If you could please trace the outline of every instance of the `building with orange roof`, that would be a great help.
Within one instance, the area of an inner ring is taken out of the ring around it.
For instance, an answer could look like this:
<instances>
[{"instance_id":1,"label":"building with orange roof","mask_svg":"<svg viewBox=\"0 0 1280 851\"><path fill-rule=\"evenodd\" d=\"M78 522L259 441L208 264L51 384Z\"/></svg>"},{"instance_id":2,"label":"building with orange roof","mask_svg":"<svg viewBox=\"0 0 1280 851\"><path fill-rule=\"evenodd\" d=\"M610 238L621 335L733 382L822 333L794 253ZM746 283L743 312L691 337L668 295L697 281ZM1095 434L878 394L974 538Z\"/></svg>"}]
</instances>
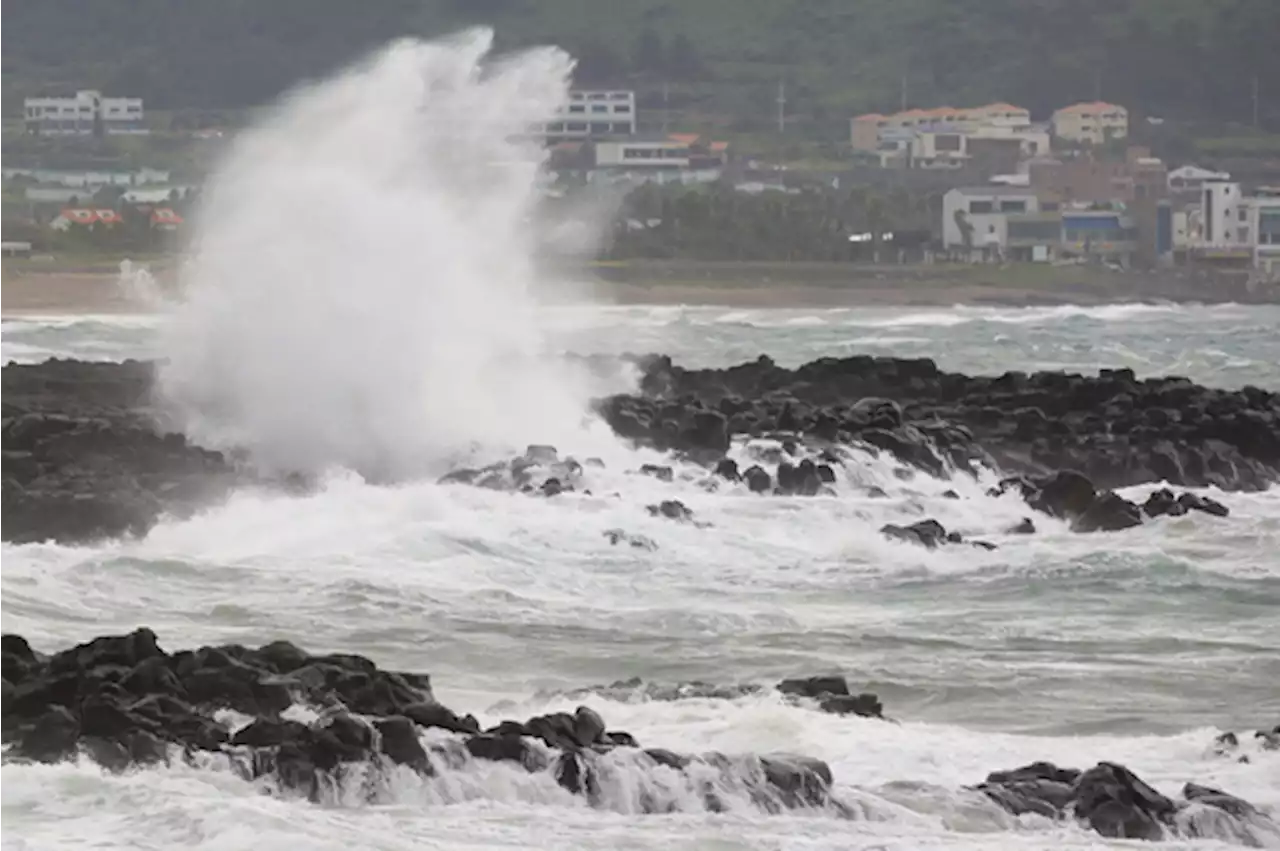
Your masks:
<instances>
[{"instance_id":1,"label":"building with orange roof","mask_svg":"<svg viewBox=\"0 0 1280 851\"><path fill-rule=\"evenodd\" d=\"M870 113L851 119L851 146L858 151L878 153L883 165L887 159L907 160L915 167L959 167L967 157L967 139L995 140L992 144L1012 144L1015 139L1024 156L1046 155L1051 148L1048 126L1033 124L1028 110L1008 103L998 102L976 107L941 106L929 109L913 108L889 115Z\"/></svg>"},{"instance_id":2,"label":"building with orange roof","mask_svg":"<svg viewBox=\"0 0 1280 851\"><path fill-rule=\"evenodd\" d=\"M1126 139L1129 133L1129 116L1126 107L1100 101L1076 103L1055 111L1052 118L1053 133L1058 138L1079 144L1100 145L1114 139Z\"/></svg>"}]
</instances>

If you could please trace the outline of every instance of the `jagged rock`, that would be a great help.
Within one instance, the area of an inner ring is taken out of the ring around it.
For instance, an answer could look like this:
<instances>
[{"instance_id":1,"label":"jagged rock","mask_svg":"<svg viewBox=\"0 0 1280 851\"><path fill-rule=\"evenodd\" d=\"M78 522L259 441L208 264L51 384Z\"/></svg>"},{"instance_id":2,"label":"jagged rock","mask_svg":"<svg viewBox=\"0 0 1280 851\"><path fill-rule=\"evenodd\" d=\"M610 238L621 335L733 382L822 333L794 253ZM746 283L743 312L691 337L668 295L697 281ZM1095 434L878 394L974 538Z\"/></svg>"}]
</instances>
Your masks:
<instances>
[{"instance_id":1,"label":"jagged rock","mask_svg":"<svg viewBox=\"0 0 1280 851\"><path fill-rule=\"evenodd\" d=\"M646 506L648 511L652 516L658 516L682 522L689 522L693 520L693 512L679 500L665 500L658 504Z\"/></svg>"},{"instance_id":2,"label":"jagged rock","mask_svg":"<svg viewBox=\"0 0 1280 851\"><path fill-rule=\"evenodd\" d=\"M710 405L729 415L731 432L756 437L774 428L829 441L833 423L839 432L890 451L908 463L933 472L943 457L958 470L983 457L1012 473L1043 476L1053 470L1078 469L1103 490L1166 479L1180 485L1254 490L1276 480L1280 459L1280 396L1253 386L1229 391L1200 387L1178 377L1137 380L1130 370L1104 370L1096 377L1050 372L974 377L940 372L932 361L859 356L824 358L787 371L766 357L725 369L688 370L674 365L668 357L648 356L634 360L642 372L639 396L610 397L599 405L607 421L626 437L669 447L675 442L659 425L667 418L689 417ZM929 440L917 441L910 430L929 433Z\"/></svg>"},{"instance_id":3,"label":"jagged rock","mask_svg":"<svg viewBox=\"0 0 1280 851\"><path fill-rule=\"evenodd\" d=\"M462 768L471 760L504 761L534 772L552 770L561 786L598 806L607 760L621 750L627 765L643 770L683 772L711 811L725 810L721 789L740 788L766 813L794 807L828 807L837 814L852 811L833 796L831 767L817 758L792 755L728 756L717 753L694 755L641 747L626 731L608 731L604 718L588 707L502 723L483 733L476 722L431 701L428 677L382 670L371 660L352 654L311 655L289 643L277 642L257 648L228 645L167 654L150 630L102 637L50 657L37 654L18 636L3 637L5 659L21 666L22 681L4 704L3 725L8 759L56 761L84 755L115 771L200 750L223 754L240 777L272 779L266 788L297 792L319 801L353 777L374 777L392 765L405 766L426 776ZM1084 773L1041 763L991 775L977 788L1011 813L1036 812L1054 818L1076 817L1107 837L1152 838L1180 830L1189 835L1238 836L1248 843L1280 831L1261 809L1218 789L1188 783L1179 802L1158 793L1122 766L1104 762ZM879 716L880 706L874 695L851 695L843 676L820 676L779 682L781 693L815 700L825 711ZM271 687L287 684L292 697L320 711L312 724L282 717ZM232 734L214 715L215 706L252 706L250 722ZM673 689L669 700L691 695L738 696L753 689L741 686ZM159 688L161 692L138 695L120 687L126 680L135 689ZM664 812L661 803L641 801L641 811ZM615 686L642 690L640 680L628 680ZM445 731L423 740L427 726ZM368 774L347 771L355 763L367 767ZM364 795L377 794L374 784L362 787Z\"/></svg>"},{"instance_id":4,"label":"jagged rock","mask_svg":"<svg viewBox=\"0 0 1280 851\"><path fill-rule=\"evenodd\" d=\"M1157 840L1176 834L1206 835L1206 816L1186 809L1194 802L1217 813L1218 822L1213 835L1231 834L1255 845L1260 832L1280 838L1280 827L1247 802L1218 790L1190 783L1183 788L1183 801L1175 801L1157 792L1124 766L1103 762L1085 772L1060 768L1049 763L1036 763L1011 771L993 773L975 788L1012 814L1034 813L1056 819L1074 817L1104 836L1111 838Z\"/></svg>"},{"instance_id":5,"label":"jagged rock","mask_svg":"<svg viewBox=\"0 0 1280 851\"><path fill-rule=\"evenodd\" d=\"M890 539L918 545L930 549L934 549L948 542L948 534L945 528L935 520L925 519L904 527L894 524L887 524L880 529L880 533Z\"/></svg>"},{"instance_id":6,"label":"jagged rock","mask_svg":"<svg viewBox=\"0 0 1280 851\"><path fill-rule=\"evenodd\" d=\"M640 474L650 476L664 482L672 482L674 478L674 474L673 470L670 466L650 464L643 464L640 469Z\"/></svg>"},{"instance_id":7,"label":"jagged rock","mask_svg":"<svg viewBox=\"0 0 1280 851\"><path fill-rule=\"evenodd\" d=\"M1007 531L1008 534L1023 534L1021 535L1035 534L1037 530L1033 521L1029 518L1023 518L1020 522L1011 527Z\"/></svg>"},{"instance_id":8,"label":"jagged rock","mask_svg":"<svg viewBox=\"0 0 1280 851\"><path fill-rule=\"evenodd\" d=\"M837 675L820 675L801 679L786 679L777 684L776 689L783 694L818 699L828 696L848 696L850 692L846 679Z\"/></svg>"},{"instance_id":9,"label":"jagged rock","mask_svg":"<svg viewBox=\"0 0 1280 851\"><path fill-rule=\"evenodd\" d=\"M743 475L743 479L747 484L749 490L753 493L767 493L771 491L773 485L771 475L761 467L757 465L753 465L747 469Z\"/></svg>"},{"instance_id":10,"label":"jagged rock","mask_svg":"<svg viewBox=\"0 0 1280 851\"><path fill-rule=\"evenodd\" d=\"M632 548L653 551L658 550L658 545L649 537L642 535L627 533L620 529L609 529L602 534L613 545L626 544Z\"/></svg>"},{"instance_id":11,"label":"jagged rock","mask_svg":"<svg viewBox=\"0 0 1280 851\"><path fill-rule=\"evenodd\" d=\"M1113 492L1107 492L1095 498L1086 510L1074 518L1071 529L1078 532L1118 531L1141 525L1143 521L1141 507Z\"/></svg>"},{"instance_id":12,"label":"jagged rock","mask_svg":"<svg viewBox=\"0 0 1280 851\"><path fill-rule=\"evenodd\" d=\"M734 459L725 458L717 462L714 472L715 475L731 482L739 482L742 478L737 463Z\"/></svg>"}]
</instances>

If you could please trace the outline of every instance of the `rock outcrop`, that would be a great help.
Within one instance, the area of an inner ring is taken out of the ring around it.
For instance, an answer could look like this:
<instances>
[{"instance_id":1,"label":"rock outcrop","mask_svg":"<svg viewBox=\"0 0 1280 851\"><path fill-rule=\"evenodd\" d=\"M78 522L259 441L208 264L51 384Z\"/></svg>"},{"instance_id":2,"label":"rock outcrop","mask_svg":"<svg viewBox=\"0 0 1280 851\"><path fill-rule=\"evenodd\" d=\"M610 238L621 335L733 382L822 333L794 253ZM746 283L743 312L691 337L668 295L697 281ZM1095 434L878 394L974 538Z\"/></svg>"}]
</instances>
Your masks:
<instances>
[{"instance_id":1,"label":"rock outcrop","mask_svg":"<svg viewBox=\"0 0 1280 851\"><path fill-rule=\"evenodd\" d=\"M181 515L225 496L235 484L248 480L224 455L193 446L181 435L158 428L149 406L152 377L151 365L133 361L117 364L53 360L37 365L8 365L3 368L3 491L0 499L4 540L21 543L54 539L68 542L145 533L163 513Z\"/></svg>"},{"instance_id":2,"label":"rock outcrop","mask_svg":"<svg viewBox=\"0 0 1280 851\"><path fill-rule=\"evenodd\" d=\"M724 370L685 370L664 357L638 358L641 393L601 398L595 407L617 434L638 443L677 452L707 468L708 489L730 481L754 493L810 496L837 493L847 486L839 472L851 459L850 446L894 458L907 478L914 469L945 478L987 466L1017 477L1032 506L1067 519L1080 531L1122 530L1151 518L1197 511L1222 516L1226 507L1195 494L1157 495L1139 507L1111 493L1120 487L1162 480L1179 487L1216 486L1225 490L1256 490L1280 479L1280 395L1251 387L1229 391L1201 387L1179 378L1137 380L1128 370L1105 370L1097 377L1050 373L971 377L939 371L933 361L858 357L818 360L789 371L764 358ZM144 362L94 363L55 360L36 365L6 365L3 370L3 535L5 540L78 542L146 532L162 515L184 515L224 498L234 488L248 483L294 488L307 484L295 478L264 477L237 458L194 445L164 426L151 405L152 365ZM554 497L582 490L587 463L560 457L554 447L534 444L523 455L480 468L453 470L442 481ZM780 449L760 451L744 469L725 455L733 441L768 436L779 440ZM637 472L661 481L673 481L673 467L651 463Z\"/></svg>"},{"instance_id":3,"label":"rock outcrop","mask_svg":"<svg viewBox=\"0 0 1280 851\"><path fill-rule=\"evenodd\" d=\"M105 636L48 657L34 651L20 635L3 635L3 739L10 747L5 758L52 762L86 755L111 770L198 757L202 753L223 756L243 778L319 801L343 786L356 768L374 772L404 765L428 778L476 760L507 762L531 772L550 772L562 788L596 803L604 776L618 760L643 771L678 771L712 811L723 809L722 791L736 789L766 811L831 805L831 769L819 759L793 755L679 754L659 748L642 748L628 732L610 730L597 712L583 705L571 713L552 713L520 721L506 720L484 730L474 716L460 716L434 700L428 675L383 670L364 657L348 654L310 654L286 641L255 648L233 645L167 653L151 630L142 628L128 635ZM314 720L299 720L288 712L298 704L318 711ZM230 708L249 721L230 727L217 713ZM430 728L450 735L430 740L422 734ZM654 799L646 809L661 811L670 804Z\"/></svg>"},{"instance_id":4,"label":"rock outcrop","mask_svg":"<svg viewBox=\"0 0 1280 851\"><path fill-rule=\"evenodd\" d=\"M936 475L984 462L1011 473L1041 476L1063 469L1079 470L1104 490L1162 480L1181 487L1217 486L1226 490L1256 490L1280 479L1280 394L1253 387L1231 390L1207 388L1178 377L1137 379L1131 369L1103 370L1097 377L1055 372L1010 372L994 377L974 377L940 371L933 360L870 357L823 358L789 371L766 357L725 369L686 370L661 355L635 359L642 372L639 395L616 395L600 401L599 411L621 436L660 448L702 454L722 444L718 425L715 441L704 441L694 423L714 420L730 438L784 433L821 443L857 443L892 454L903 462Z\"/></svg>"},{"instance_id":5,"label":"rock outcrop","mask_svg":"<svg viewBox=\"0 0 1280 851\"><path fill-rule=\"evenodd\" d=\"M4 759L52 762L87 756L113 772L147 765L220 758L246 781L260 783L265 791L304 796L318 802L341 801L352 786L366 799L377 800L378 777L404 768L430 779L484 760L547 776L565 790L595 806L609 806L609 785L621 769L664 780L639 789L640 808L646 812L671 812L681 803L663 792L675 776L707 811L726 809L726 795L742 796L764 812L813 807L841 817L858 818L858 809L842 802L829 766L819 758L786 754L741 755L685 754L641 744L628 732L614 729L589 705L484 727L474 716L458 714L436 701L428 674L384 670L363 656L342 653L312 654L284 640L253 648L236 644L167 653L151 630L142 627L127 635L104 636L49 656L35 651L21 635L2 635ZM1077 820L1109 838L1161 839L1167 835L1226 837L1255 845L1280 835L1274 820L1253 805L1222 790L1188 782L1178 800L1162 795L1123 766L1103 762L1086 772L1039 763L991 775L974 789L1011 814ZM881 718L883 709L874 694L852 694L843 676L823 675L781 680L776 691L830 713ZM609 688L645 692L646 698L741 697L759 689L691 684L667 694L647 689L637 679Z\"/></svg>"},{"instance_id":6,"label":"rock outcrop","mask_svg":"<svg viewBox=\"0 0 1280 851\"><path fill-rule=\"evenodd\" d=\"M1085 771L1060 767L1040 761L1014 770L995 772L976 788L1015 816L1030 813L1057 819L1075 818L1107 838L1157 840L1173 836L1228 838L1259 848L1264 837L1280 841L1280 825L1246 801L1214 788L1186 782L1180 800L1164 796L1123 765L1105 762Z\"/></svg>"}]
</instances>

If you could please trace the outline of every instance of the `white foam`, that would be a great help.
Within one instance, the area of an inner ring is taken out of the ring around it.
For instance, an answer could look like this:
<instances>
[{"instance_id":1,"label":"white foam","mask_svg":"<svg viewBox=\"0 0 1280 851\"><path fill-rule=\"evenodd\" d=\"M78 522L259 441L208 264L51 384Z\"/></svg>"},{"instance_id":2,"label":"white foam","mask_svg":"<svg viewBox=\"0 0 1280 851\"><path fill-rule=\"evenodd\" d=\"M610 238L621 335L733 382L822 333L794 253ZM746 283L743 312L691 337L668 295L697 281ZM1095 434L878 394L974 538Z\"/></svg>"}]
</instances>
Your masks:
<instances>
[{"instance_id":1,"label":"white foam","mask_svg":"<svg viewBox=\"0 0 1280 851\"><path fill-rule=\"evenodd\" d=\"M290 94L262 123L241 135L201 196L195 258L184 275L185 300L166 329L161 387L191 433L209 443L247 446L262 463L309 471L342 465L380 476L411 474L472 443L508 445L559 440L582 432L586 392L568 371L540 357L547 343L535 309L539 285L531 260L535 233L529 223L538 194L542 149L524 133L566 99L570 59L555 49L539 49L499 60L489 56L493 33L478 29L445 42L403 41L329 81Z\"/></svg>"}]
</instances>

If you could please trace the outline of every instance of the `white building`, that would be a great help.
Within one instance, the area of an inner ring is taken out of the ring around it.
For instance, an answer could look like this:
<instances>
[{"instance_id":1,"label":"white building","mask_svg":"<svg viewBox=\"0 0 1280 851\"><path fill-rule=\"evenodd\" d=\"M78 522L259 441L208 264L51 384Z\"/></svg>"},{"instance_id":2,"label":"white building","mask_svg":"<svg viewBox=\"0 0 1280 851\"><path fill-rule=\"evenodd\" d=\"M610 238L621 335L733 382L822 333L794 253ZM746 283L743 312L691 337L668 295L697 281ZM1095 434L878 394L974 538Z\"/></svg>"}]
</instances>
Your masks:
<instances>
[{"instance_id":1,"label":"white building","mask_svg":"<svg viewBox=\"0 0 1280 851\"><path fill-rule=\"evenodd\" d=\"M1254 266L1270 275L1280 274L1280 195L1264 195L1250 199L1250 225L1255 238L1254 251Z\"/></svg>"},{"instance_id":2,"label":"white building","mask_svg":"<svg viewBox=\"0 0 1280 851\"><path fill-rule=\"evenodd\" d=\"M567 103L560 108L554 118L542 125L540 133L550 140L580 139L607 136L634 135L636 131L636 102L634 90L572 90Z\"/></svg>"},{"instance_id":3,"label":"white building","mask_svg":"<svg viewBox=\"0 0 1280 851\"><path fill-rule=\"evenodd\" d=\"M1081 144L1101 145L1113 139L1127 139L1129 128L1129 117L1126 107L1104 102L1086 102L1071 105L1055 111L1052 117L1053 134L1058 138Z\"/></svg>"},{"instance_id":4,"label":"white building","mask_svg":"<svg viewBox=\"0 0 1280 851\"><path fill-rule=\"evenodd\" d=\"M1250 260L1254 266L1269 273L1280 273L1280 194L1269 194L1265 191L1255 196L1245 195L1239 182L1205 182L1201 191L1199 205L1187 211L1183 245L1200 258Z\"/></svg>"},{"instance_id":5,"label":"white building","mask_svg":"<svg viewBox=\"0 0 1280 851\"><path fill-rule=\"evenodd\" d=\"M1210 182L1203 185L1201 197L1200 237L1199 241L1202 246L1216 248L1241 247L1253 244L1250 222L1250 207L1238 182Z\"/></svg>"},{"instance_id":6,"label":"white building","mask_svg":"<svg viewBox=\"0 0 1280 851\"><path fill-rule=\"evenodd\" d=\"M91 135L100 121L103 133L114 135L127 134L144 134L149 132L144 123L143 101L139 98L114 98L102 96L99 91L83 90L68 98L47 97L25 98L24 118L28 132L46 135Z\"/></svg>"},{"instance_id":7,"label":"white building","mask_svg":"<svg viewBox=\"0 0 1280 851\"><path fill-rule=\"evenodd\" d=\"M1040 212L1039 202L1035 192L1030 187L989 185L989 186L955 188L944 194L942 230L944 246L949 249L961 248L980 249L992 248L1000 249L1008 243L1008 215Z\"/></svg>"},{"instance_id":8,"label":"white building","mask_svg":"<svg viewBox=\"0 0 1280 851\"><path fill-rule=\"evenodd\" d=\"M657 168L687 168L690 163L690 151L687 145L666 138L641 140L604 140L594 143L596 168L652 169Z\"/></svg>"}]
</instances>

